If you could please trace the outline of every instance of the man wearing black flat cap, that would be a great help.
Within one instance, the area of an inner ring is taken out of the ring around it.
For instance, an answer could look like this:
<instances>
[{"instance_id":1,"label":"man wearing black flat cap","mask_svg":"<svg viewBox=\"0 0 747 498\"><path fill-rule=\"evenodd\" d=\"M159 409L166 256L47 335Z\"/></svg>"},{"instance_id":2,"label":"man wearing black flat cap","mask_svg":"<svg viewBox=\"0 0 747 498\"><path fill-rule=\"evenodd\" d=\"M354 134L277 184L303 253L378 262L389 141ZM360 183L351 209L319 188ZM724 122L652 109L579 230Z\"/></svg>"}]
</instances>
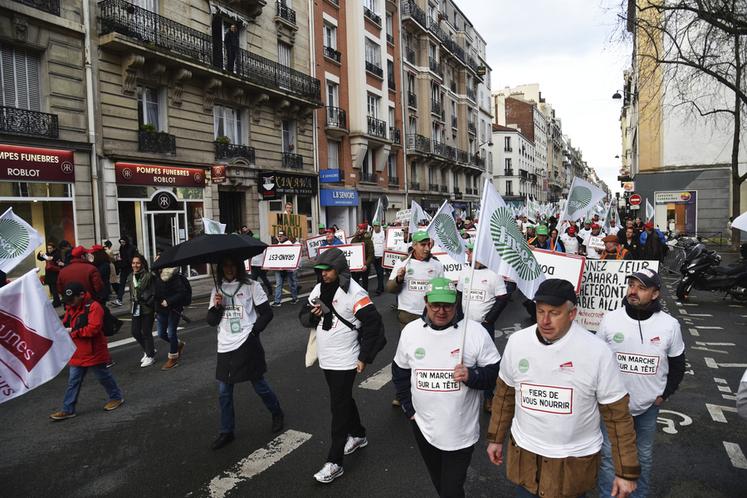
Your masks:
<instances>
[{"instance_id":1,"label":"man wearing black flat cap","mask_svg":"<svg viewBox=\"0 0 747 498\"><path fill-rule=\"evenodd\" d=\"M540 285L534 297L537 324L510 335L501 362L488 433L488 457L496 466L503 463L503 443L510 429L507 453L507 478L517 485L517 496L574 497L583 495L596 486L603 436L599 425L602 418L612 443L616 475L612 489L612 496L624 498L634 491L640 471L637 455L633 421L628 408L628 397L612 352L605 343L575 322L577 299L573 285L563 279L547 279Z\"/></svg>"}]
</instances>

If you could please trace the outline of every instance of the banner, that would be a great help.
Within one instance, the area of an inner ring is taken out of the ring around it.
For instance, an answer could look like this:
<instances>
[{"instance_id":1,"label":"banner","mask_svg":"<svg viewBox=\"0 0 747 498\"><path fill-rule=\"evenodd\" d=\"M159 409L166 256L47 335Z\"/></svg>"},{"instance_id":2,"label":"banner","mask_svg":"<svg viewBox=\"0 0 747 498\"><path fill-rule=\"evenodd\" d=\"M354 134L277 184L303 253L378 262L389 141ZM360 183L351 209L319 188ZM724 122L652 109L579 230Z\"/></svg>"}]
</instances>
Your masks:
<instances>
[{"instance_id":1,"label":"banner","mask_svg":"<svg viewBox=\"0 0 747 498\"><path fill-rule=\"evenodd\" d=\"M745 212L732 221L732 227L740 230L743 231L747 232L747 212Z\"/></svg>"},{"instance_id":2,"label":"banner","mask_svg":"<svg viewBox=\"0 0 747 498\"><path fill-rule=\"evenodd\" d=\"M400 223L400 224L404 226L404 225L408 224L412 213L411 209L407 209L403 210L398 210L395 216L395 221Z\"/></svg>"},{"instance_id":3,"label":"banner","mask_svg":"<svg viewBox=\"0 0 747 498\"><path fill-rule=\"evenodd\" d=\"M621 307L623 299L626 295L627 284L626 277L642 269L648 268L658 272L659 266L659 261L591 260L587 259L585 266L578 303L578 313L575 321L591 331L597 331L603 317L608 312Z\"/></svg>"},{"instance_id":4,"label":"banner","mask_svg":"<svg viewBox=\"0 0 747 498\"><path fill-rule=\"evenodd\" d=\"M585 258L582 256L570 255L532 248L536 259L547 278L556 278L565 280L573 284L577 294L580 290L585 264Z\"/></svg>"},{"instance_id":5,"label":"banner","mask_svg":"<svg viewBox=\"0 0 747 498\"><path fill-rule=\"evenodd\" d=\"M446 252L434 246L434 247L431 253L440 262L441 262L444 268L444 277L448 278L453 281L457 281L463 269L470 266L466 262L461 262L454 259Z\"/></svg>"},{"instance_id":6,"label":"banner","mask_svg":"<svg viewBox=\"0 0 747 498\"><path fill-rule=\"evenodd\" d=\"M281 244L277 245L270 245L266 248L264 260L261 267L266 270L296 270L300 263L302 246L298 244L294 245L288 244Z\"/></svg>"},{"instance_id":7,"label":"banner","mask_svg":"<svg viewBox=\"0 0 747 498\"><path fill-rule=\"evenodd\" d=\"M363 243L356 243L354 244L349 244L334 246L325 246L319 248L319 253L322 253L332 248L338 248L343 252L347 260L350 271L362 271L366 269L365 258L365 249Z\"/></svg>"},{"instance_id":8,"label":"banner","mask_svg":"<svg viewBox=\"0 0 747 498\"><path fill-rule=\"evenodd\" d=\"M605 196L605 192L588 182L578 177L574 177L564 211L559 220L567 219L573 221L586 217L589 213Z\"/></svg>"},{"instance_id":9,"label":"banner","mask_svg":"<svg viewBox=\"0 0 747 498\"><path fill-rule=\"evenodd\" d=\"M206 218L202 217L203 225L203 230L204 234L225 234L226 224Z\"/></svg>"},{"instance_id":10,"label":"banner","mask_svg":"<svg viewBox=\"0 0 747 498\"><path fill-rule=\"evenodd\" d=\"M44 242L36 230L20 217L14 214L12 206L0 217L0 270L7 274L19 263L34 251L34 250Z\"/></svg>"},{"instance_id":11,"label":"banner","mask_svg":"<svg viewBox=\"0 0 747 498\"><path fill-rule=\"evenodd\" d=\"M0 403L10 400L54 378L65 366L75 351L76 347L60 320L39 280L36 269L31 271L0 289Z\"/></svg>"},{"instance_id":12,"label":"banner","mask_svg":"<svg viewBox=\"0 0 747 498\"><path fill-rule=\"evenodd\" d=\"M383 217L384 213L382 205L381 198L379 198L377 202L377 206L370 224L371 224L372 227L377 221L380 225L384 223Z\"/></svg>"},{"instance_id":13,"label":"banner","mask_svg":"<svg viewBox=\"0 0 747 498\"><path fill-rule=\"evenodd\" d=\"M385 250L383 254L381 266L382 264L382 268L393 269L397 262L406 259L409 253Z\"/></svg>"},{"instance_id":14,"label":"banner","mask_svg":"<svg viewBox=\"0 0 747 498\"><path fill-rule=\"evenodd\" d=\"M449 255L451 259L462 262L466 261L466 248L464 242L459 233L453 214L453 208L449 205L448 201L444 201L434 216L428 227L427 231L431 239Z\"/></svg>"}]
</instances>

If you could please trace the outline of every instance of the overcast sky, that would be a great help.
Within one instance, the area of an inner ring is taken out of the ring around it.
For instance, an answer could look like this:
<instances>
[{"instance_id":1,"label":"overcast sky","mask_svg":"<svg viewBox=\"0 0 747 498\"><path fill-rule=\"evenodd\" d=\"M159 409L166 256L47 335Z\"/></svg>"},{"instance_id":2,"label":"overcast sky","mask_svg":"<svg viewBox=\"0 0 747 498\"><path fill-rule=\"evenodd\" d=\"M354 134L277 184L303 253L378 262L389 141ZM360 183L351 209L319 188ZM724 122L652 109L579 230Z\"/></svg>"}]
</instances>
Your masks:
<instances>
[{"instance_id":1,"label":"overcast sky","mask_svg":"<svg viewBox=\"0 0 747 498\"><path fill-rule=\"evenodd\" d=\"M551 104L562 121L563 133L569 136L574 146L582 148L584 158L598 173L613 191L620 190L617 178L620 162L615 156L620 154L621 146L619 123L621 100L612 100L611 95L622 87L624 69L629 66L631 49L614 41L619 0L456 0L458 5L486 41L488 62L492 69L492 90L522 84L539 83L542 94Z\"/></svg>"}]
</instances>

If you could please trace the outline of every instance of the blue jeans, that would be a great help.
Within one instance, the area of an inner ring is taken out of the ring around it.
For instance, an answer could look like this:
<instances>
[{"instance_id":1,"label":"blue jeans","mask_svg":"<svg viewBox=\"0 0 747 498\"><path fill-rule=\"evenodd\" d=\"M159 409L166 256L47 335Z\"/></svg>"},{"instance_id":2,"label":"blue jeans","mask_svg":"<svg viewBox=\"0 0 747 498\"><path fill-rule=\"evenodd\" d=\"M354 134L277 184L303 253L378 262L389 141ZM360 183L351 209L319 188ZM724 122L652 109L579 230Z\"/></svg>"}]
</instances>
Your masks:
<instances>
[{"instance_id":1,"label":"blue jeans","mask_svg":"<svg viewBox=\"0 0 747 498\"><path fill-rule=\"evenodd\" d=\"M235 419L233 395L234 384L228 384L219 381L219 400L221 413L220 416L220 433L230 433L234 431L235 423ZM282 411L278 399L268 383L263 377L258 380L252 382L255 391L260 397L273 416L282 415Z\"/></svg>"},{"instance_id":2,"label":"blue jeans","mask_svg":"<svg viewBox=\"0 0 747 498\"><path fill-rule=\"evenodd\" d=\"M122 400L122 394L116 383L110 369L107 369L105 364L101 364L95 366L87 367L69 366L69 375L68 386L64 397L63 406L63 411L69 413L75 413L75 407L84 377L89 369L92 369L98 380L105 389L110 400Z\"/></svg>"},{"instance_id":3,"label":"blue jeans","mask_svg":"<svg viewBox=\"0 0 747 498\"><path fill-rule=\"evenodd\" d=\"M275 279L276 285L275 290L274 303L280 304L282 299L282 289L285 281L288 280L292 299L295 300L298 296L298 283L296 271L275 271Z\"/></svg>"},{"instance_id":4,"label":"blue jeans","mask_svg":"<svg viewBox=\"0 0 747 498\"><path fill-rule=\"evenodd\" d=\"M518 487L517 485L517 492L516 494L517 498L540 498L539 495L533 494L528 491L523 487L519 485ZM583 498L587 495L583 494L578 497L579 498Z\"/></svg>"},{"instance_id":5,"label":"blue jeans","mask_svg":"<svg viewBox=\"0 0 747 498\"><path fill-rule=\"evenodd\" d=\"M180 314L172 310L161 310L156 314L157 322L157 328L158 336L163 340L169 343L169 352L172 354L177 354L179 342L177 335L177 328L180 318Z\"/></svg>"},{"instance_id":6,"label":"blue jeans","mask_svg":"<svg viewBox=\"0 0 747 498\"><path fill-rule=\"evenodd\" d=\"M649 492L651 471L653 459L653 448L659 410L659 406L653 405L641 415L633 416L636 438L638 457L641 468L641 475L637 482L637 487L631 498L645 498ZM615 477L611 451L610 441L603 423L602 430L604 438L602 449L602 457L598 482L599 497L610 497L613 482Z\"/></svg>"}]
</instances>

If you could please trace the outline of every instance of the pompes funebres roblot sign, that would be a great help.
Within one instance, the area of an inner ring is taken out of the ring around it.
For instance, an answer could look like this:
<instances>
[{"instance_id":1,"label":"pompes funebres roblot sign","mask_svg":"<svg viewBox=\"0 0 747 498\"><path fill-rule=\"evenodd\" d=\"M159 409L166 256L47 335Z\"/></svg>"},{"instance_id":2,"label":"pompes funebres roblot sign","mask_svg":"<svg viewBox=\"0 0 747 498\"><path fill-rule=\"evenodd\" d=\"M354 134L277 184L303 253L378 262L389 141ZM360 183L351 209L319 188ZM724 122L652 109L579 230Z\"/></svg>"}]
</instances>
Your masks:
<instances>
[{"instance_id":1,"label":"pompes funebres roblot sign","mask_svg":"<svg viewBox=\"0 0 747 498\"><path fill-rule=\"evenodd\" d=\"M19 146L0 144L0 180L20 182L49 182L74 183L75 179L74 168L74 151Z\"/></svg>"}]
</instances>

